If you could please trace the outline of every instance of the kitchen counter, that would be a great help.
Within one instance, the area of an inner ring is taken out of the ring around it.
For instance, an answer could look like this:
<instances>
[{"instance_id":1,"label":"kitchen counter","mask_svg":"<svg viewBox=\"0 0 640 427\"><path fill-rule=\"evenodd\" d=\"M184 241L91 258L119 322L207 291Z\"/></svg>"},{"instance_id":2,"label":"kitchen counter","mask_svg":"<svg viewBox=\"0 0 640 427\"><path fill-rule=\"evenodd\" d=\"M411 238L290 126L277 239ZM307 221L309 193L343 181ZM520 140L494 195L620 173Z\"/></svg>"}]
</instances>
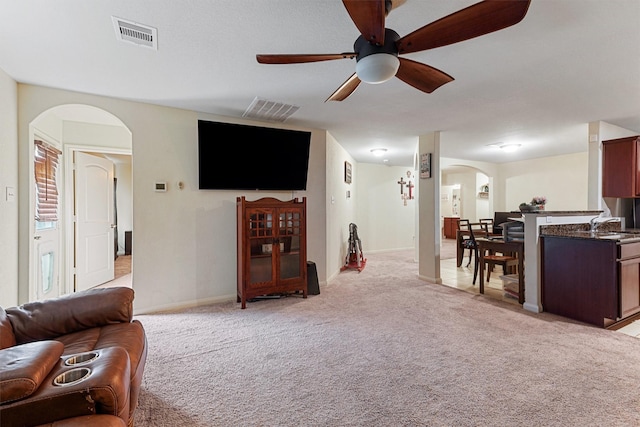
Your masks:
<instances>
[{"instance_id":1,"label":"kitchen counter","mask_svg":"<svg viewBox=\"0 0 640 427\"><path fill-rule=\"evenodd\" d=\"M560 234L543 234L540 236L546 236L563 237L577 239L602 240L613 241L621 244L637 242L640 242L640 233L632 233L624 231L602 231L593 233L589 231L576 231Z\"/></svg>"},{"instance_id":2,"label":"kitchen counter","mask_svg":"<svg viewBox=\"0 0 640 427\"><path fill-rule=\"evenodd\" d=\"M570 210L565 211L551 211L529 212L523 213L522 217L525 233L524 239L525 245L525 253L524 257L525 267L525 301L523 308L532 312L543 312L541 293L541 274L539 238L542 234L540 229L545 228L548 233L553 232L579 231L577 230L588 231L590 227L589 223L592 219L602 214L601 210ZM610 224L600 224L600 231L609 231Z\"/></svg>"},{"instance_id":3,"label":"kitchen counter","mask_svg":"<svg viewBox=\"0 0 640 427\"><path fill-rule=\"evenodd\" d=\"M628 229L622 230L620 221L612 221L610 222L604 222L599 225L596 232L590 232L590 224L569 224L545 226L540 226L540 236L551 236L581 239L599 240L614 241L622 244L625 243L640 242L640 229Z\"/></svg>"},{"instance_id":4,"label":"kitchen counter","mask_svg":"<svg viewBox=\"0 0 640 427\"><path fill-rule=\"evenodd\" d=\"M554 234L540 234L542 303L545 311L592 324L601 327L608 327L640 312L640 230L602 230L591 234L588 224L583 224L587 229L561 229L555 226L549 230Z\"/></svg>"},{"instance_id":5,"label":"kitchen counter","mask_svg":"<svg viewBox=\"0 0 640 427\"><path fill-rule=\"evenodd\" d=\"M540 211L521 212L528 215L553 216L588 216L592 215L594 216L598 216L604 211L600 210L568 210L558 211L542 210ZM519 212L521 211L513 211L515 212Z\"/></svg>"}]
</instances>

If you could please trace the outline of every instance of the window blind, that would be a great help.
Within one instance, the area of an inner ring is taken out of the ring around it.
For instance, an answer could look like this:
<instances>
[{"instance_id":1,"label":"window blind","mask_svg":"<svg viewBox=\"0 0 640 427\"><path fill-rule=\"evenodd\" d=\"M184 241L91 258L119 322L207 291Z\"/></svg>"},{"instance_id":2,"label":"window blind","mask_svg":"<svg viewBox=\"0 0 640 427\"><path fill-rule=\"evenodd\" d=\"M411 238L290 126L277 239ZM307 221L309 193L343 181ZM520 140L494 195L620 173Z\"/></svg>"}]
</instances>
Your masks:
<instances>
[{"instance_id":1,"label":"window blind","mask_svg":"<svg viewBox=\"0 0 640 427\"><path fill-rule=\"evenodd\" d=\"M36 220L42 222L54 222L58 220L58 202L57 171L61 152L55 148L40 140L35 140L35 172L36 194Z\"/></svg>"}]
</instances>

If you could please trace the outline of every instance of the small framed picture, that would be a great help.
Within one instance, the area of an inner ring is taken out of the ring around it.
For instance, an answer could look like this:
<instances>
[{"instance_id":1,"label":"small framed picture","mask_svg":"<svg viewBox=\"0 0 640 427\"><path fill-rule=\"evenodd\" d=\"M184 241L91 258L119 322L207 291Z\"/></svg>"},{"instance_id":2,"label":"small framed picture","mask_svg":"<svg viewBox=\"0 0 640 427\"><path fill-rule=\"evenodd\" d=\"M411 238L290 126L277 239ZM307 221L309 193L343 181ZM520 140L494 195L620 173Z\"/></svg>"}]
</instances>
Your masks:
<instances>
[{"instance_id":1,"label":"small framed picture","mask_svg":"<svg viewBox=\"0 0 640 427\"><path fill-rule=\"evenodd\" d=\"M344 170L344 179L345 183L350 184L351 184L352 180L352 166L349 162L345 161Z\"/></svg>"},{"instance_id":2,"label":"small framed picture","mask_svg":"<svg viewBox=\"0 0 640 427\"><path fill-rule=\"evenodd\" d=\"M427 178L431 178L431 153L422 153L420 159L420 178L424 179Z\"/></svg>"}]
</instances>

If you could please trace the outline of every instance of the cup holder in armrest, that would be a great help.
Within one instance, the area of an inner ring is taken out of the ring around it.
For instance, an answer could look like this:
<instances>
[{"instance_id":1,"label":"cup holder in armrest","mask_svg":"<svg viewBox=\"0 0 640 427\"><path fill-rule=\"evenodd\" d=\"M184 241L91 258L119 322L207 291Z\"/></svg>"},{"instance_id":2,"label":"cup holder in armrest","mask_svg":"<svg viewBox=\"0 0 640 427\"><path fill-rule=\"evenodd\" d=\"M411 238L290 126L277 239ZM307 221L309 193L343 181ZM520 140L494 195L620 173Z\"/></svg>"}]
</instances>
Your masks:
<instances>
[{"instance_id":1,"label":"cup holder in armrest","mask_svg":"<svg viewBox=\"0 0 640 427\"><path fill-rule=\"evenodd\" d=\"M86 364L91 362L99 357L99 353L92 351L90 352L82 353L73 355L65 359L64 364L68 366L76 366Z\"/></svg>"},{"instance_id":2,"label":"cup holder in armrest","mask_svg":"<svg viewBox=\"0 0 640 427\"><path fill-rule=\"evenodd\" d=\"M86 367L72 369L61 374L55 377L52 383L57 386L66 386L78 383L88 378L91 373L90 369Z\"/></svg>"}]
</instances>

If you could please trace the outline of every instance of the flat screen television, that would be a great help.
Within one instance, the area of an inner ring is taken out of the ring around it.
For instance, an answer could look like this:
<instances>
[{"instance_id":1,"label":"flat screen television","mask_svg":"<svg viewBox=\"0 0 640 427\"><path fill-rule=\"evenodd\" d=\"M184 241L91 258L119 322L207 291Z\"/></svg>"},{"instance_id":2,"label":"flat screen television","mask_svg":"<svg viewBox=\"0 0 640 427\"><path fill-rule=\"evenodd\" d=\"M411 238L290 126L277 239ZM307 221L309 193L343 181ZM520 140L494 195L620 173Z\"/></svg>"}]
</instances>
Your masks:
<instances>
[{"instance_id":1,"label":"flat screen television","mask_svg":"<svg viewBox=\"0 0 640 427\"><path fill-rule=\"evenodd\" d=\"M253 126L229 123L198 120L198 129L199 188L203 190L248 190L281 191L306 190L311 132Z\"/></svg>"}]
</instances>

